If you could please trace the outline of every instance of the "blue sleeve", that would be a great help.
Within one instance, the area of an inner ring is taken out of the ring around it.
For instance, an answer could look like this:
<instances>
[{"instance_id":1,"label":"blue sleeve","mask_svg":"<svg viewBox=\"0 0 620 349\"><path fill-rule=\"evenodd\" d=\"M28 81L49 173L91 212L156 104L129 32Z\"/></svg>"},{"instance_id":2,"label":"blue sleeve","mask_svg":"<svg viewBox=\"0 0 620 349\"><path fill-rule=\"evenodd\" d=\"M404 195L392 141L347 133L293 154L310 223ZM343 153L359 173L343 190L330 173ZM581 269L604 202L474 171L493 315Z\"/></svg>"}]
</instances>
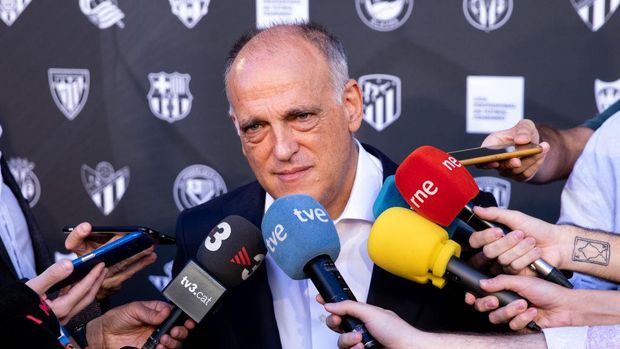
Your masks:
<instances>
[{"instance_id":1,"label":"blue sleeve","mask_svg":"<svg viewBox=\"0 0 620 349\"><path fill-rule=\"evenodd\" d=\"M602 112L596 115L592 118L584 122L581 126L589 128L595 131L611 116L620 111L620 99L615 102L612 105Z\"/></svg>"}]
</instances>

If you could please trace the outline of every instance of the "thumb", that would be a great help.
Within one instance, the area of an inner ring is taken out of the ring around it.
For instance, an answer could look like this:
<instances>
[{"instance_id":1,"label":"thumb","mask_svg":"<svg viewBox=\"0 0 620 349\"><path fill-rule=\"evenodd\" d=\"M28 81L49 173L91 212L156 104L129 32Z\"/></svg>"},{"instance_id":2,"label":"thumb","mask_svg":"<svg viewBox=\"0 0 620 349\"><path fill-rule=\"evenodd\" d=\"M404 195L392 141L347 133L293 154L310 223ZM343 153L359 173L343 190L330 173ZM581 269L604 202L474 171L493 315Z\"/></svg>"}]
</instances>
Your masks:
<instances>
[{"instance_id":1,"label":"thumb","mask_svg":"<svg viewBox=\"0 0 620 349\"><path fill-rule=\"evenodd\" d=\"M158 325L162 323L169 316L171 311L170 307L167 303L159 301L146 301L142 302L135 302L128 304L128 312L132 318L142 323L149 325Z\"/></svg>"},{"instance_id":2,"label":"thumb","mask_svg":"<svg viewBox=\"0 0 620 349\"><path fill-rule=\"evenodd\" d=\"M68 259L64 259L55 263L38 276L26 282L26 285L32 289L40 295L44 295L45 293L50 287L69 276L73 270L73 264Z\"/></svg>"},{"instance_id":3,"label":"thumb","mask_svg":"<svg viewBox=\"0 0 620 349\"><path fill-rule=\"evenodd\" d=\"M496 292L506 290L515 291L513 292L520 293L523 289L527 289L529 286L531 277L522 276L508 275L502 274L490 279L484 279L480 280L480 285L483 290L489 292Z\"/></svg>"},{"instance_id":4,"label":"thumb","mask_svg":"<svg viewBox=\"0 0 620 349\"><path fill-rule=\"evenodd\" d=\"M333 314L342 316L345 315L349 315L360 320L365 323L370 320L377 315L377 312L380 312L379 308L371 305L349 300L336 303L328 303L324 305L325 309L329 312Z\"/></svg>"},{"instance_id":5,"label":"thumb","mask_svg":"<svg viewBox=\"0 0 620 349\"><path fill-rule=\"evenodd\" d=\"M477 206L474 209L474 213L479 217L485 220L496 222L503 224L514 230L522 222L529 217L529 216L517 211L504 209L496 207L487 207L485 208Z\"/></svg>"}]
</instances>

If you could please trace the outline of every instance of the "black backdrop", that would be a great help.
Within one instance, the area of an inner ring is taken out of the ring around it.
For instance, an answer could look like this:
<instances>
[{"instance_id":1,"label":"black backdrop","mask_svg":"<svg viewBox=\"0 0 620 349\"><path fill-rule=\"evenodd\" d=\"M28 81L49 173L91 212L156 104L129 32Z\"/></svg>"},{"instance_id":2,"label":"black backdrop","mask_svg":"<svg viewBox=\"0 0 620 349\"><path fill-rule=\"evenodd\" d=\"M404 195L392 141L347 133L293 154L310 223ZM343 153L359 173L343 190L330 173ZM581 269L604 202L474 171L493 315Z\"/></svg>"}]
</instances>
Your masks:
<instances>
[{"instance_id":1,"label":"black backdrop","mask_svg":"<svg viewBox=\"0 0 620 349\"><path fill-rule=\"evenodd\" d=\"M227 117L227 105L222 80L224 58L234 39L257 24L257 11L269 5L272 12L283 13L291 6L303 6L305 0L201 1L208 11L202 18L186 11L186 25L170 9L179 0L81 0L67 1L13 0L0 2L0 124L4 131L0 139L2 156L27 160L12 163L28 197L40 196L33 208L54 250L63 252L61 226L86 221L102 225L145 225L172 235L178 210L172 191L177 191L185 202L194 203L208 199L224 191L219 175L229 190L254 179L241 153L238 139ZM597 113L595 80L612 82L620 78L620 15L613 15L618 0L598 0L581 11L594 11L601 3L608 19L595 22L596 31L578 15L576 1L498 0L464 1L399 0L395 1L317 0L309 2L309 19L325 25L342 40L348 52L351 76L355 78L370 74L389 74L401 80L401 116L379 132L366 121L357 135L361 141L373 144L399 162L415 147L427 144L448 150L477 146L486 135L466 132L467 76L523 76L525 117L558 127L572 127ZM511 182L510 206L550 221L557 219L562 182L540 187ZM157 293L147 277L165 284L163 265L174 257L174 247L161 247L158 262L129 283L117 302L133 298L156 297ZM411 7L410 16L395 29L387 19L382 30L375 30L361 20L364 13L388 16L376 6L391 6L401 19ZM471 9L484 9L485 4L497 15L498 28L478 29L467 20L466 11L483 22ZM188 74L161 80L171 93L169 100L151 90L149 75L162 72ZM85 13L102 12L106 6L125 15L119 23L108 11L109 28L98 28ZM107 185L112 201L99 209L86 189L99 190ZM197 163L214 169L194 168L175 190L175 180L182 170ZM112 165L111 172L96 174L93 170L103 161ZM176 121L156 117L156 113L187 116ZM606 96L614 99L619 88L610 85ZM62 92L74 87L73 101ZM496 174L473 169L474 176ZM200 0L186 2L199 11ZM88 70L88 85L82 71Z\"/></svg>"}]
</instances>

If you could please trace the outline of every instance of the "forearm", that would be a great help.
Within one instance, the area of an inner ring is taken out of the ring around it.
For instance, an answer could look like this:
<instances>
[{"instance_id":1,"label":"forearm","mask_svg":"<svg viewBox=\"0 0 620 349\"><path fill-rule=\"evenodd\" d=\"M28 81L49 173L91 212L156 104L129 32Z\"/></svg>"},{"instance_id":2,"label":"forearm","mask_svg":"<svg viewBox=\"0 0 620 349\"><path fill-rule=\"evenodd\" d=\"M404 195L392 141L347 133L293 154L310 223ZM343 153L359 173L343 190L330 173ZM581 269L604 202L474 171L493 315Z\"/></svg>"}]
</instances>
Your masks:
<instances>
[{"instance_id":1,"label":"forearm","mask_svg":"<svg viewBox=\"0 0 620 349\"><path fill-rule=\"evenodd\" d=\"M546 126L536 125L540 136L540 141L544 141L550 143L550 148L544 162L531 181L534 183L546 183L555 180L567 178L571 171L576 161L593 132L591 129L584 127L577 127L569 129L557 130Z\"/></svg>"},{"instance_id":2,"label":"forearm","mask_svg":"<svg viewBox=\"0 0 620 349\"><path fill-rule=\"evenodd\" d=\"M559 239L559 246L562 256L559 268L588 274L616 282L620 282L620 240L620 236L608 233L588 230L568 225L559 225L556 233Z\"/></svg>"},{"instance_id":3,"label":"forearm","mask_svg":"<svg viewBox=\"0 0 620 349\"><path fill-rule=\"evenodd\" d=\"M527 348L530 349L546 349L547 347L543 333L521 335L513 334L515 335L494 334L478 335L471 334L425 333L425 340L419 340L413 343L408 348L424 349L441 348L469 349L488 348L519 349Z\"/></svg>"},{"instance_id":4,"label":"forearm","mask_svg":"<svg viewBox=\"0 0 620 349\"><path fill-rule=\"evenodd\" d=\"M571 308L570 312L571 318L570 320L571 326L584 326L605 325L616 324L620 323L620 293L615 290L592 290L578 289L576 290L570 290L570 296L566 298L567 307Z\"/></svg>"}]
</instances>

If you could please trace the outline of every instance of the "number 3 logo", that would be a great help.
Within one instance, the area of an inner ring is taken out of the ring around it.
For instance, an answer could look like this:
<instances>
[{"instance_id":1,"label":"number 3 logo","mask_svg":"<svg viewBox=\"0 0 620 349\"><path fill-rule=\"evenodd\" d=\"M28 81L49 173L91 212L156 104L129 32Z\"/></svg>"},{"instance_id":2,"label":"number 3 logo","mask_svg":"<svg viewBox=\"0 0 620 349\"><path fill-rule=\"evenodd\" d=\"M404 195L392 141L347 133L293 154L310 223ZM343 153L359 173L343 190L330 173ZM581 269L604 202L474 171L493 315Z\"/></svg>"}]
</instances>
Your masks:
<instances>
[{"instance_id":1,"label":"number 3 logo","mask_svg":"<svg viewBox=\"0 0 620 349\"><path fill-rule=\"evenodd\" d=\"M221 246L223 241L230 237L231 232L231 228L229 224L225 222L222 222L216 226L220 230L217 230L212 236L208 236L204 243L205 247L210 251L217 251Z\"/></svg>"}]
</instances>

